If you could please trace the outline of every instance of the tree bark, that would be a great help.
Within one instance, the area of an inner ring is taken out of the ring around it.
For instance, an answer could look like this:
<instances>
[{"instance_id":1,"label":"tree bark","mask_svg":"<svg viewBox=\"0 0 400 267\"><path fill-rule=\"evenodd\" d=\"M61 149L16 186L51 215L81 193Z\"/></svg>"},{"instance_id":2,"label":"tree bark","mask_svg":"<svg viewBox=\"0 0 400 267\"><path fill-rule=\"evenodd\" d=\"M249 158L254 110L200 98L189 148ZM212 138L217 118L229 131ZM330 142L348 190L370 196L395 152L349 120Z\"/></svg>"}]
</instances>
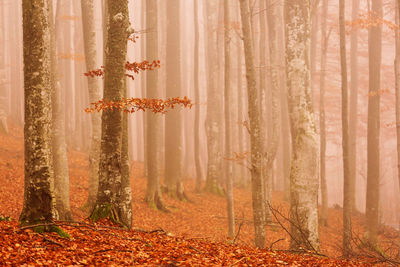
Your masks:
<instances>
[{"instance_id":1,"label":"tree bark","mask_svg":"<svg viewBox=\"0 0 400 267\"><path fill-rule=\"evenodd\" d=\"M224 51L225 61L224 92L225 100L224 98L225 118L225 154L226 158L232 158L231 128L231 104L232 100L231 79L231 55L230 44L231 40L230 31L230 7L229 0L224 0ZM233 197L232 163L232 162L225 159L225 166L226 170L225 174L226 178L226 193L227 203L228 225L228 234L229 238L234 238L235 232L234 204Z\"/></svg>"},{"instance_id":2,"label":"tree bark","mask_svg":"<svg viewBox=\"0 0 400 267\"><path fill-rule=\"evenodd\" d=\"M285 0L285 7L286 33L286 60L287 84L289 95L288 97L293 151L290 178L290 215L291 227L290 225L291 238L290 245L291 249L304 249L319 250L318 217L318 143L311 98L309 51L310 51L310 14L311 0Z\"/></svg>"},{"instance_id":3,"label":"tree bark","mask_svg":"<svg viewBox=\"0 0 400 267\"><path fill-rule=\"evenodd\" d=\"M23 9L24 63L25 122L24 129L24 142L25 158L24 169L25 175L24 198L23 208L19 219L22 225L42 223L51 223L56 218L54 187L54 181L51 148L51 138L52 134L51 125L52 110L51 99L50 44L50 29L49 4L48 0L23 0L22 5Z\"/></svg>"},{"instance_id":4,"label":"tree bark","mask_svg":"<svg viewBox=\"0 0 400 267\"><path fill-rule=\"evenodd\" d=\"M255 71L253 43L251 34L250 15L249 0L240 0L240 7L245 55L246 73L248 96L248 109L250 129L251 155L251 161L252 195L253 212L255 233L255 246L261 248L265 247L265 239L266 235L265 224L265 204L263 192L263 181L261 173L262 155L262 138L260 128L260 112L258 106L259 96L256 84L256 75Z\"/></svg>"},{"instance_id":5,"label":"tree bark","mask_svg":"<svg viewBox=\"0 0 400 267\"><path fill-rule=\"evenodd\" d=\"M100 150L101 128L101 113L92 113L91 118L92 128L89 157L89 195L87 203L89 210L91 210L96 200L98 181L99 160ZM81 0L82 21L86 67L86 71L97 69L99 67L96 58L97 58L96 41L96 35L94 21L94 0ZM88 77L87 79L89 96L89 102L91 103L100 100L102 96L99 80L96 78L92 78Z\"/></svg>"},{"instance_id":6,"label":"tree bark","mask_svg":"<svg viewBox=\"0 0 400 267\"><path fill-rule=\"evenodd\" d=\"M103 218L108 218L126 227L130 228L132 223L132 209L129 199L126 198L126 193L130 192L130 186L123 179L123 161L121 147L123 143L123 128L122 111L116 110L107 110L102 112L102 129L101 150L99 166L99 183L96 203L91 215L91 219L96 220ZM127 49L127 40L129 36L133 31L129 24L128 0L108 0L108 34L107 38L104 89L104 101L120 101L123 97L125 86L125 68Z\"/></svg>"},{"instance_id":7,"label":"tree bark","mask_svg":"<svg viewBox=\"0 0 400 267\"><path fill-rule=\"evenodd\" d=\"M343 172L343 235L342 252L344 257L347 258L351 255L351 241L352 237L351 218L352 209L351 200L351 185L350 180L349 157L349 136L348 113L348 98L347 69L346 50L345 27L345 0L339 0L339 16L340 38L341 79L342 113L342 138Z\"/></svg>"},{"instance_id":8,"label":"tree bark","mask_svg":"<svg viewBox=\"0 0 400 267\"><path fill-rule=\"evenodd\" d=\"M398 32L399 31L395 31L396 35L396 46L395 69L395 93L396 101L395 105L396 105L395 109L396 117L396 124L397 144L397 163L398 171L397 176L398 174L399 189L400 187L400 40L400 36ZM397 25L400 25L400 0L396 0L397 13L396 22ZM399 227L400 225L400 220L399 222ZM398 206L400 207L400 203Z\"/></svg>"},{"instance_id":9,"label":"tree bark","mask_svg":"<svg viewBox=\"0 0 400 267\"><path fill-rule=\"evenodd\" d=\"M367 127L367 183L366 206L366 233L367 241L373 246L377 245L379 218L379 197L380 186L379 182L380 178L380 150L379 146L380 124L380 79L381 57L382 27L380 24L370 26L368 30L369 74L368 116ZM372 1L371 11L372 11L376 17L382 18L382 1Z\"/></svg>"},{"instance_id":10,"label":"tree bark","mask_svg":"<svg viewBox=\"0 0 400 267\"><path fill-rule=\"evenodd\" d=\"M326 226L328 225L328 194L327 190L326 169L326 133L325 110L325 85L326 75L327 55L328 41L329 37L329 33L327 33L327 24L328 4L327 0L323 2L322 10L321 37L321 61L320 66L321 70L320 79L320 116L319 120L320 124L320 171L321 203L321 215L320 219L321 225Z\"/></svg>"}]
</instances>

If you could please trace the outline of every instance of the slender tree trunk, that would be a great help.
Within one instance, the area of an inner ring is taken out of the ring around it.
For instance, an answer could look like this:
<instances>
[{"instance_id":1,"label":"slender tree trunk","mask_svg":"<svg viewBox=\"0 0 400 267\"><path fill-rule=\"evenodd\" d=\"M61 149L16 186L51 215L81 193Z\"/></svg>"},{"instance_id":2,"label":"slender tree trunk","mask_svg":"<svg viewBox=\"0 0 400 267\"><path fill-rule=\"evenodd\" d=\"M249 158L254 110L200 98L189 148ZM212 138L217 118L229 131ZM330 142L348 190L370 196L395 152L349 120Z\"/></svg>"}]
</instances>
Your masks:
<instances>
[{"instance_id":1,"label":"slender tree trunk","mask_svg":"<svg viewBox=\"0 0 400 267\"><path fill-rule=\"evenodd\" d=\"M182 182L182 118L180 108L176 108L168 113L165 118L165 182L167 191L171 194L179 199L183 200L187 198L185 195ZM181 61L180 28L180 0L169 0L167 8L167 49L166 68L167 72L166 93L167 98L180 96L181 92Z\"/></svg>"},{"instance_id":2,"label":"slender tree trunk","mask_svg":"<svg viewBox=\"0 0 400 267\"><path fill-rule=\"evenodd\" d=\"M350 94L349 117L349 158L350 180L350 188L351 192L350 195L351 201L352 211L356 210L356 185L357 169L357 135L358 113L358 27L353 27L350 38L351 39L350 52L350 67L351 71L350 84ZM359 12L360 0L352 0L352 21L358 19Z\"/></svg>"},{"instance_id":3,"label":"slender tree trunk","mask_svg":"<svg viewBox=\"0 0 400 267\"><path fill-rule=\"evenodd\" d=\"M398 174L399 189L400 187L400 39L398 31L395 31L396 35L396 47L395 70L395 93L396 101L395 105L396 105L395 109L396 117L396 124L397 144L397 163L398 171L397 176ZM400 26L400 0L396 0L396 4L397 9L396 24ZM400 220L399 222L399 228L400 226Z\"/></svg>"},{"instance_id":4,"label":"slender tree trunk","mask_svg":"<svg viewBox=\"0 0 400 267\"><path fill-rule=\"evenodd\" d=\"M231 127L231 104L232 100L231 83L231 61L230 44L231 40L230 31L230 0L224 0L224 35L225 69L225 74L224 78L225 86L224 96L225 96L224 102L225 114L225 148L226 146L225 154L226 158L232 158ZM225 161L226 173L226 188L227 192L226 196L227 200L228 228L228 236L233 239L235 232L234 204L233 197L233 192L232 169L232 162L228 160Z\"/></svg>"},{"instance_id":5,"label":"slender tree trunk","mask_svg":"<svg viewBox=\"0 0 400 267\"><path fill-rule=\"evenodd\" d=\"M102 112L102 133L101 150L99 166L99 183L96 203L91 215L92 220L97 220L103 218L109 218L129 228L131 227L132 211L132 207L128 198L126 198L126 194L130 192L129 182L124 179L124 170L123 153L121 147L123 143L123 132L124 126L122 112L117 110L108 110ZM109 51L106 55L104 90L104 101L120 101L124 94L126 84L125 75L125 68L127 49L127 40L129 36L133 31L129 24L128 0L108 0L108 30L106 51Z\"/></svg>"},{"instance_id":6,"label":"slender tree trunk","mask_svg":"<svg viewBox=\"0 0 400 267\"><path fill-rule=\"evenodd\" d=\"M349 136L348 113L348 98L347 69L346 50L345 27L345 0L339 0L339 15L340 37L340 48L341 70L341 75L342 117L342 142L343 164L343 181L344 179L343 188L343 237L342 252L344 257L347 258L351 255L351 240L352 236L351 221L351 188L349 166Z\"/></svg>"},{"instance_id":7,"label":"slender tree trunk","mask_svg":"<svg viewBox=\"0 0 400 267\"><path fill-rule=\"evenodd\" d=\"M223 195L223 191L219 183L220 176L222 175L221 168L221 163L222 155L220 147L221 147L221 127L220 118L222 117L221 110L221 94L218 88L218 73L217 32L216 28L218 24L218 1L210 0L205 3L206 36L207 64L208 75L207 84L207 110L205 126L206 127L208 156L206 181L205 190L219 195Z\"/></svg>"},{"instance_id":8,"label":"slender tree trunk","mask_svg":"<svg viewBox=\"0 0 400 267\"><path fill-rule=\"evenodd\" d=\"M366 207L366 218L367 222L366 227L366 236L369 243L374 246L377 245L378 233L379 215L380 183L379 185L380 175L380 150L379 146L380 134L380 79L381 57L382 27L380 24L370 26L368 30L369 65L369 93L368 97L367 148L367 184ZM382 1L372 1L371 11L372 11L376 17L382 18Z\"/></svg>"},{"instance_id":9,"label":"slender tree trunk","mask_svg":"<svg viewBox=\"0 0 400 267\"><path fill-rule=\"evenodd\" d=\"M199 0L194 0L194 33L195 37L194 42L194 82L195 104L196 102L195 109L194 136L194 154L196 173L196 190L198 193L201 189L202 177L202 172L200 158L200 110L201 106L199 83L199 25L198 10Z\"/></svg>"},{"instance_id":10,"label":"slender tree trunk","mask_svg":"<svg viewBox=\"0 0 400 267\"><path fill-rule=\"evenodd\" d=\"M49 0L23 0L22 4L23 10L24 64L25 121L24 130L25 175L24 202L22 211L19 219L22 225L53 222L56 213L55 206L54 183L51 148L51 139L52 135L51 124L52 111L51 98L50 31Z\"/></svg>"},{"instance_id":11,"label":"slender tree trunk","mask_svg":"<svg viewBox=\"0 0 400 267\"><path fill-rule=\"evenodd\" d=\"M146 142L147 150L147 189L145 199L150 206L162 210L166 210L162 200L162 197L160 189L160 175L161 163L160 144L162 136L161 135L161 119L160 114L156 114L151 112L146 112L147 128L146 134L147 134ZM146 29L148 29L148 33L146 35L146 58L150 61L157 60L158 56L158 13L157 0L147 0L146 7ZM153 70L146 73L146 84L147 98L160 98L160 94L158 86L158 70Z\"/></svg>"},{"instance_id":12,"label":"slender tree trunk","mask_svg":"<svg viewBox=\"0 0 400 267\"><path fill-rule=\"evenodd\" d=\"M321 45L320 82L320 116L319 120L320 124L320 180L322 206L321 209L321 215L320 219L321 225L326 226L328 225L328 194L327 190L326 167L326 133L325 110L325 87L326 73L327 57L327 53L329 34L327 31L327 29L328 0L323 1L322 11L321 36Z\"/></svg>"},{"instance_id":13,"label":"slender tree trunk","mask_svg":"<svg viewBox=\"0 0 400 267\"><path fill-rule=\"evenodd\" d=\"M7 97L6 76L6 71L5 67L6 63L5 56L5 44L6 46L5 37L5 32L4 9L4 2L0 2L0 47L3 47L0 50L0 134L8 134L7 117L6 111L7 107Z\"/></svg>"},{"instance_id":14,"label":"slender tree trunk","mask_svg":"<svg viewBox=\"0 0 400 267\"><path fill-rule=\"evenodd\" d=\"M89 195L87 203L89 210L91 210L96 200L98 181L99 158L100 152L101 124L101 113L93 113L91 116L92 128L90 149L89 156ZM81 3L82 18L83 32L85 55L86 69L87 71L96 69L99 67L96 59L97 58L96 41L96 35L94 21L94 0L82 0ZM102 95L99 80L96 78L91 78L87 78L89 97L89 102L92 103L102 98Z\"/></svg>"},{"instance_id":15,"label":"slender tree trunk","mask_svg":"<svg viewBox=\"0 0 400 267\"><path fill-rule=\"evenodd\" d=\"M51 56L50 60L51 64L51 83L52 91L51 95L52 105L52 152L53 160L54 180L56 201L57 219L62 220L73 220L70 209L69 190L69 178L67 154L65 135L65 120L64 122L65 112L64 105L62 99L62 93L59 79L58 64L56 53L56 39L53 12L53 6L49 5L51 44L50 42Z\"/></svg>"},{"instance_id":16,"label":"slender tree trunk","mask_svg":"<svg viewBox=\"0 0 400 267\"><path fill-rule=\"evenodd\" d=\"M278 11L278 7L272 0L268 0L267 17L269 36L268 40L269 44L270 64L270 76L271 102L270 100L272 118L271 125L271 134L269 138L266 154L265 156L266 160L266 169L268 185L268 194L266 200L270 202L272 195L271 196L273 181L273 165L277 152L279 144L280 120L280 98L279 73L280 57L278 49L278 33L276 20L279 16L277 15ZM267 219L271 219L269 214Z\"/></svg>"},{"instance_id":17,"label":"slender tree trunk","mask_svg":"<svg viewBox=\"0 0 400 267\"><path fill-rule=\"evenodd\" d=\"M285 0L285 6L286 34L286 59L287 83L289 95L288 99L290 116L293 152L290 177L290 198L291 202L290 207L290 215L291 227L290 225L291 238L290 245L291 249L297 249L301 248L319 251L318 216L318 164L319 160L318 151L318 143L311 98L309 53L310 49L310 14L311 0Z\"/></svg>"},{"instance_id":18,"label":"slender tree trunk","mask_svg":"<svg viewBox=\"0 0 400 267\"><path fill-rule=\"evenodd\" d=\"M265 247L265 239L266 235L265 224L265 205L263 193L263 182L261 174L262 150L262 138L260 130L260 114L258 106L259 97L256 84L256 78L251 30L249 0L240 0L240 6L242 25L245 56L247 85L248 95L248 111L250 123L251 159L252 195L253 212L255 232L255 246L261 248Z\"/></svg>"}]
</instances>

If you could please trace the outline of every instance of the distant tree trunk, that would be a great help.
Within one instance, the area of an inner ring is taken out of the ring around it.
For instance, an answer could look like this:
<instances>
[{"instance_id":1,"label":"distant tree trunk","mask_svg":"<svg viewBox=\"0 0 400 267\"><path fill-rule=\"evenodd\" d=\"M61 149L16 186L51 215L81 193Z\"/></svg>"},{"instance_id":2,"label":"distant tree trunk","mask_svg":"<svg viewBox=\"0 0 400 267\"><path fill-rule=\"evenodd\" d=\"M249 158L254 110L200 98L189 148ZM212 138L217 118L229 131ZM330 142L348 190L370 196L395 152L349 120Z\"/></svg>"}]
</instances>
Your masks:
<instances>
[{"instance_id":1,"label":"distant tree trunk","mask_svg":"<svg viewBox=\"0 0 400 267\"><path fill-rule=\"evenodd\" d=\"M222 153L221 152L221 127L220 123L221 113L221 94L218 87L218 69L217 36L217 32L216 28L218 24L218 1L213 0L205 1L206 11L205 9L206 31L205 36L206 40L207 66L207 111L205 124L207 137L207 149L208 153L207 172L205 190L219 195L223 195L223 191L219 182L220 176L222 175L221 168Z\"/></svg>"},{"instance_id":2,"label":"distant tree trunk","mask_svg":"<svg viewBox=\"0 0 400 267\"><path fill-rule=\"evenodd\" d=\"M379 147L380 123L380 79L381 57L382 25L371 25L368 30L369 65L369 92L368 97L367 148L367 183L366 206L366 233L367 241L373 246L377 245L379 217L379 196L380 186L379 182L380 178L380 151ZM373 12L375 16L382 18L382 1L372 1L371 11Z\"/></svg>"},{"instance_id":3,"label":"distant tree trunk","mask_svg":"<svg viewBox=\"0 0 400 267\"><path fill-rule=\"evenodd\" d=\"M96 200L98 181L99 159L100 151L101 129L101 113L93 113L91 116L92 127L91 142L89 156L89 195L87 203L88 207L88 210L91 210ZM96 69L99 67L97 63L96 36L94 21L94 0L82 0L81 3L82 19L84 43L86 68L87 71ZM90 104L91 103L101 99L102 95L99 80L96 78L87 78Z\"/></svg>"},{"instance_id":4,"label":"distant tree trunk","mask_svg":"<svg viewBox=\"0 0 400 267\"><path fill-rule=\"evenodd\" d=\"M4 9L4 1L0 3L0 47L3 49L0 49L0 134L8 134L7 117L6 111L7 105L7 89L5 85L6 83L6 76L5 63L6 65L5 56L5 32Z\"/></svg>"},{"instance_id":5,"label":"distant tree trunk","mask_svg":"<svg viewBox=\"0 0 400 267\"><path fill-rule=\"evenodd\" d=\"M289 105L291 128L293 153L290 177L290 192L290 217L291 225L290 230L291 234L290 249L297 249L301 248L306 249L319 250L318 217L318 144L311 97L309 53L310 47L310 12L311 0L285 0L285 7L286 33L286 59L287 83L289 95Z\"/></svg>"},{"instance_id":6,"label":"distant tree trunk","mask_svg":"<svg viewBox=\"0 0 400 267\"><path fill-rule=\"evenodd\" d=\"M350 39L351 39L350 52L350 67L351 71L350 84L350 94L349 117L349 158L350 180L350 184L351 196L350 194L351 201L352 211L356 210L356 196L355 192L356 186L357 154L357 135L358 113L358 28L354 27L351 32ZM358 20L359 12L360 0L352 0L352 21Z\"/></svg>"},{"instance_id":7,"label":"distant tree trunk","mask_svg":"<svg viewBox=\"0 0 400 267\"><path fill-rule=\"evenodd\" d=\"M128 182L124 180L124 170L123 153L121 147L123 143L123 119L122 112L117 110L108 110L102 112L102 133L101 150L99 166L99 183L96 203L91 215L91 219L96 220L103 218L109 218L129 228L131 227L132 211L132 207L130 201L126 197L126 193L130 193L130 187ZM128 0L108 0L108 27L106 63L105 62L104 100L109 101L120 101L124 94L125 86L125 68L127 49L127 39L133 30L130 28L128 8Z\"/></svg>"},{"instance_id":8,"label":"distant tree trunk","mask_svg":"<svg viewBox=\"0 0 400 267\"><path fill-rule=\"evenodd\" d=\"M147 138L148 137L147 130L148 125L147 124L147 118L146 114L141 114L142 118L142 124L143 130L142 132L143 136L143 140L140 144L142 149L143 149L143 154L144 176L148 178L148 169L149 171L148 162L148 152L147 150L148 148L146 144L148 143ZM147 0L143 0L141 1L142 9L142 25L146 25L146 22L148 14L145 12L147 7ZM141 78L141 87L142 97L145 97L146 93L146 91L147 85L146 87L147 76L143 75ZM142 56L146 55L147 44L147 40L145 37L141 42L141 50Z\"/></svg>"},{"instance_id":9,"label":"distant tree trunk","mask_svg":"<svg viewBox=\"0 0 400 267\"><path fill-rule=\"evenodd\" d=\"M224 35L225 77L224 75L225 83L224 99L225 117L225 157L228 158L232 157L231 129L231 104L232 100L231 79L231 55L230 44L231 40L230 31L230 7L229 0L224 0ZM235 226L234 209L233 192L232 169L232 164L230 160L225 160L226 174L226 190L228 222L228 237L233 238L235 234Z\"/></svg>"},{"instance_id":10,"label":"distant tree trunk","mask_svg":"<svg viewBox=\"0 0 400 267\"><path fill-rule=\"evenodd\" d=\"M280 119L280 97L279 74L280 57L278 49L278 33L276 20L279 16L277 15L278 11L278 7L272 0L268 0L267 17L268 28L269 36L268 40L269 44L270 64L270 77L271 101L267 104L271 105L271 113L272 117L271 126L271 134L270 134L265 157L266 159L266 171L268 185L267 189L269 193L266 196L266 201L271 201L273 180L273 167L279 145ZM269 214L267 219L271 220L271 216Z\"/></svg>"},{"instance_id":11,"label":"distant tree trunk","mask_svg":"<svg viewBox=\"0 0 400 267\"><path fill-rule=\"evenodd\" d=\"M194 153L196 173L196 190L198 193L201 189L202 177L202 172L200 158L200 136L199 138L200 130L200 101L199 74L199 25L198 10L199 0L194 0L194 33L195 37L194 42L194 81L195 103L196 103L195 108L194 136Z\"/></svg>"},{"instance_id":12,"label":"distant tree trunk","mask_svg":"<svg viewBox=\"0 0 400 267\"><path fill-rule=\"evenodd\" d=\"M396 115L396 122L397 144L397 160L398 174L399 189L400 187L400 36L398 32L399 31L395 31L396 35L396 47L395 70L395 84L396 90L395 88L396 105L395 109ZM397 7L397 11L396 24L400 26L400 0L396 0ZM399 222L399 228L400 226L400 220Z\"/></svg>"},{"instance_id":13,"label":"distant tree trunk","mask_svg":"<svg viewBox=\"0 0 400 267\"><path fill-rule=\"evenodd\" d=\"M320 219L321 225L326 226L328 225L328 195L327 191L326 168L326 134L325 111L325 88L327 57L327 52L329 35L327 32L327 24L328 4L328 0L323 1L322 11L321 34L321 47L320 80L320 116L319 120L320 124L320 172L321 194L322 205L321 210L321 215Z\"/></svg>"},{"instance_id":14,"label":"distant tree trunk","mask_svg":"<svg viewBox=\"0 0 400 267\"><path fill-rule=\"evenodd\" d=\"M160 189L161 157L160 151L161 145L161 119L160 114L156 114L152 112L146 112L147 120L147 130L146 132L147 136L146 140L147 152L147 189L145 199L150 206L150 207L157 208L161 210L165 210ZM157 0L147 0L146 7L146 29L148 29L148 33L146 35L146 58L150 61L158 59L158 15ZM160 98L160 94L158 86L158 70L153 70L146 73L146 84L147 98Z\"/></svg>"},{"instance_id":15,"label":"distant tree trunk","mask_svg":"<svg viewBox=\"0 0 400 267\"><path fill-rule=\"evenodd\" d=\"M54 183L51 148L51 139L52 135L51 124L52 111L51 98L50 31L49 0L23 0L22 4L23 10L24 61L25 124L24 128L25 174L24 202L22 211L19 219L22 225L53 222L56 213L55 206Z\"/></svg>"},{"instance_id":16,"label":"distant tree trunk","mask_svg":"<svg viewBox=\"0 0 400 267\"><path fill-rule=\"evenodd\" d=\"M165 182L167 191L182 200L186 198L184 191L182 180L182 118L180 108L176 108L173 110L169 111L165 118ZM167 73L166 92L166 97L177 97L181 95L181 62L180 29L180 0L169 0L167 7L167 48L166 69Z\"/></svg>"},{"instance_id":17,"label":"distant tree trunk","mask_svg":"<svg viewBox=\"0 0 400 267\"><path fill-rule=\"evenodd\" d=\"M255 232L255 246L261 248L265 247L265 239L266 235L265 224L265 205L263 193L263 182L261 174L262 151L262 139L260 131L260 114L258 106L259 96L257 91L254 59L250 20L250 15L249 0L240 0L240 7L242 24L244 47L245 52L246 72L248 96L248 111L250 123L251 156L252 195L253 212Z\"/></svg>"},{"instance_id":18,"label":"distant tree trunk","mask_svg":"<svg viewBox=\"0 0 400 267\"><path fill-rule=\"evenodd\" d=\"M51 94L52 112L52 149L55 191L56 201L57 219L62 220L73 220L70 209L69 190L69 178L67 154L65 135L65 111L61 93L61 88L59 80L58 65L56 53L56 42L53 7L51 4L49 7L51 43L50 44L51 56L50 60L51 64L51 86L52 90Z\"/></svg>"},{"instance_id":19,"label":"distant tree trunk","mask_svg":"<svg viewBox=\"0 0 400 267\"><path fill-rule=\"evenodd\" d=\"M351 255L351 240L352 236L351 221L351 188L349 166L349 141L348 108L347 68L346 51L345 26L345 0L339 0L339 16L340 38L341 79L342 113L342 141L343 163L343 181L344 179L343 188L343 237L342 252L344 257L347 258Z\"/></svg>"}]
</instances>

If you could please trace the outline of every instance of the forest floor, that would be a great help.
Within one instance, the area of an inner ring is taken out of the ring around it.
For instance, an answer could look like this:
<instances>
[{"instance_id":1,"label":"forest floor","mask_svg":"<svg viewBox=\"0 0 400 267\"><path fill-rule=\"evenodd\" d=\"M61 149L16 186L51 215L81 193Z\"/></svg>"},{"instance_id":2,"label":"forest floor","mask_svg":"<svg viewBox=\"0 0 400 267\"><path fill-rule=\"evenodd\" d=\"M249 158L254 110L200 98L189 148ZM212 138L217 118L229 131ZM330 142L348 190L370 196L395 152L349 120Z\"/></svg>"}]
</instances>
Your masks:
<instances>
[{"instance_id":1,"label":"forest floor","mask_svg":"<svg viewBox=\"0 0 400 267\"><path fill-rule=\"evenodd\" d=\"M267 249L256 249L253 244L254 235L252 217L251 192L247 189L234 188L234 198L237 232L234 245L227 237L226 202L224 198L207 193L195 193L193 179L188 179L184 182L186 193L190 197L190 202L183 202L165 196L164 200L171 212L163 213L150 208L143 200L147 181L143 176L143 163L133 162L131 169L133 204L133 230L129 231L116 228L106 222L102 222L94 224L86 220L86 212L82 209L88 196L88 158L83 152L69 151L69 158L71 209L76 223L59 222L60 226L71 235L70 239L62 238L53 233L43 234L34 233L31 229L20 229L18 223L18 218L23 202L23 157L23 129L10 124L10 135L0 135L0 265L56 265L158 265L165 266L190 265L257 266L261 265L320 266L369 266L375 263L395 265L399 263L400 233L389 227L381 227L380 236L380 248L372 253L362 245L364 217L361 213L353 215L354 249L354 257L348 261L341 258L342 211L340 207L329 209L328 226L320 226L321 254L288 251L290 237L285 230L290 228L287 218L289 204L283 200L283 194L278 192L273 195L272 207L279 211L278 217L281 225L276 220L267 226Z\"/></svg>"}]
</instances>

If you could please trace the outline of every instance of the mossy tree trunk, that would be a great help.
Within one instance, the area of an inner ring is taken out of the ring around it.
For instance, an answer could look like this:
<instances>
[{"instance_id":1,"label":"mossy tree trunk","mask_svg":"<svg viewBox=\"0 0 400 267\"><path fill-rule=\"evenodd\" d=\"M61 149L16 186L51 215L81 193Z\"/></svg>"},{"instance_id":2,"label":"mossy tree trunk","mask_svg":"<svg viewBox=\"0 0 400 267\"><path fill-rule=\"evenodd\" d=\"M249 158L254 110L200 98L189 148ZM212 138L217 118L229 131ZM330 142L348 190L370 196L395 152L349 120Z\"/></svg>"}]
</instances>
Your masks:
<instances>
[{"instance_id":1,"label":"mossy tree trunk","mask_svg":"<svg viewBox=\"0 0 400 267\"><path fill-rule=\"evenodd\" d=\"M146 156L147 156L146 164L147 170L147 187L145 201L152 207L162 210L166 210L162 200L162 195L160 189L161 156L160 151L162 134L161 115L151 112L146 112L147 120L146 142L147 150ZM157 0L147 0L146 5L146 27L149 31L146 35L146 58L150 61L158 59L158 13ZM154 70L146 73L146 98L161 98L160 91L158 87L158 70Z\"/></svg>"},{"instance_id":2,"label":"mossy tree trunk","mask_svg":"<svg viewBox=\"0 0 400 267\"><path fill-rule=\"evenodd\" d=\"M319 185L318 168L319 164L318 143L315 122L311 97L312 96L310 82L310 47L311 15L310 17L311 0L285 0L285 7L286 41L286 64L289 110L293 150L290 177L290 219L291 223L290 228L291 236L290 249L302 249L319 250L318 217L318 189Z\"/></svg>"},{"instance_id":3,"label":"mossy tree trunk","mask_svg":"<svg viewBox=\"0 0 400 267\"><path fill-rule=\"evenodd\" d=\"M50 31L49 0L25 0L22 2L23 12L23 26L24 46L23 50L24 62L24 82L25 104L24 147L24 169L25 179L23 208L19 219L22 225L42 223L51 223L56 216L55 203L53 170L51 148L52 129L51 124L52 111L51 98Z\"/></svg>"},{"instance_id":4,"label":"mossy tree trunk","mask_svg":"<svg viewBox=\"0 0 400 267\"><path fill-rule=\"evenodd\" d=\"M99 167L99 182L96 203L91 215L91 219L96 220L103 218L108 218L126 227L130 228L132 223L132 209L129 199L125 196L130 193L130 187L123 178L124 176L124 161L122 148L123 140L123 112L115 109L102 112L102 134ZM104 100L109 101L119 101L122 99L126 85L125 67L127 51L127 42L128 38L133 31L130 26L128 8L128 0L108 0L108 23L105 70L104 91Z\"/></svg>"},{"instance_id":5,"label":"mossy tree trunk","mask_svg":"<svg viewBox=\"0 0 400 267\"><path fill-rule=\"evenodd\" d=\"M252 39L250 19L250 9L248 0L240 0L240 9L242 25L243 36L245 56L246 73L248 97L248 108L251 150L251 157L250 161L251 167L252 195L253 215L254 219L255 237L255 246L261 248L265 247L265 239L266 235L265 222L265 205L263 185L263 181L261 173L262 155L262 149L263 143L260 128L260 114L258 102L259 100L259 96L256 84L256 76L254 60L253 40Z\"/></svg>"},{"instance_id":6,"label":"mossy tree trunk","mask_svg":"<svg viewBox=\"0 0 400 267\"><path fill-rule=\"evenodd\" d=\"M89 158L89 195L87 203L89 211L92 209L96 199L98 182L99 159L100 151L101 129L101 113L95 113L91 115L92 128ZM87 71L98 68L97 60L96 39L96 35L94 21L94 0L82 0L81 3L82 20L85 56L86 68ZM102 95L99 80L96 78L87 77L88 81L89 101L90 103L100 100Z\"/></svg>"}]
</instances>

